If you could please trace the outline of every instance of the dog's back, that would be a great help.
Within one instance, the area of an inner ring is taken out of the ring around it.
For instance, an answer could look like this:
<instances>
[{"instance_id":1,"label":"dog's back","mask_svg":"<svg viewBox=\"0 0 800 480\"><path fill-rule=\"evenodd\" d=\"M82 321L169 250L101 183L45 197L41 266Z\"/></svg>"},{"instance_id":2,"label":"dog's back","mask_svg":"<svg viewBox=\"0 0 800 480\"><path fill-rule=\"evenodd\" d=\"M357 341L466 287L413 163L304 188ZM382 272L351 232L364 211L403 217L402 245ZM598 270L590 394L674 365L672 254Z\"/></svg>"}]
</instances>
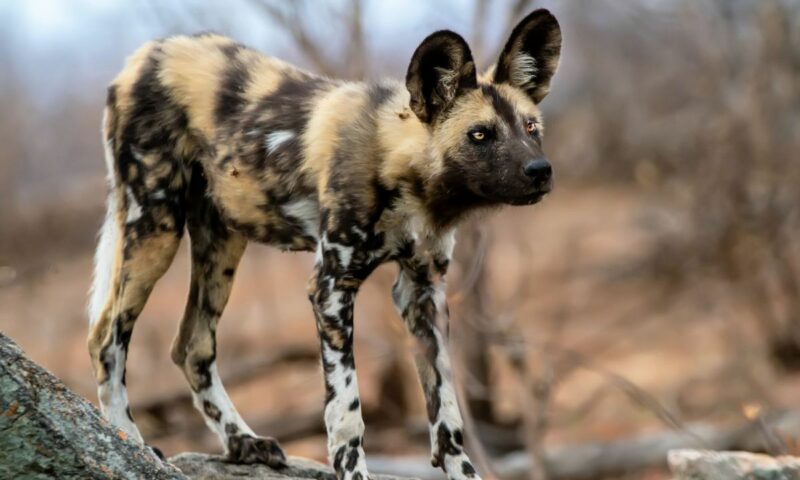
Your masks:
<instances>
[{"instance_id":1,"label":"dog's back","mask_svg":"<svg viewBox=\"0 0 800 480\"><path fill-rule=\"evenodd\" d=\"M104 132L110 151L109 171L114 180L112 187L128 191L121 201L126 204L124 210L144 213L142 207L167 200L174 205L170 215L175 223L181 222L194 167L202 171L202 180L207 180L223 216L238 228L261 240L279 235L287 247L310 249L314 247L293 226L280 225L281 215L276 204L292 202L291 196L314 194L315 180L312 175L304 175L301 135L307 121L312 97L319 92L332 87L333 83L301 71L279 60L267 57L227 38L215 35L202 35L193 37L175 37L147 44L134 54L109 88Z\"/></svg>"}]
</instances>

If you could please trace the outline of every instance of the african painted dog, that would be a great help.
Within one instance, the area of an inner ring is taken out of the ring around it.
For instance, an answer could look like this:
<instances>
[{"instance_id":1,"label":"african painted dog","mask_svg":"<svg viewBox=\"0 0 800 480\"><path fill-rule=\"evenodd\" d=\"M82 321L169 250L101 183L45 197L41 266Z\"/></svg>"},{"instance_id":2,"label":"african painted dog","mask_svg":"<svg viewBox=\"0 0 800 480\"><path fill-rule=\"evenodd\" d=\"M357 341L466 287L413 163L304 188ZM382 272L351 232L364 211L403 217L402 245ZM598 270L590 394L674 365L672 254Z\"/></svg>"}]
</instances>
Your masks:
<instances>
[{"instance_id":1,"label":"african painted dog","mask_svg":"<svg viewBox=\"0 0 800 480\"><path fill-rule=\"evenodd\" d=\"M516 26L493 68L479 80L468 44L457 34L443 30L426 37L413 54L404 84L388 81L369 84L337 81L310 74L218 35L180 36L148 43L134 54L109 88L103 128L110 188L106 220L100 234L90 306L91 330L88 341L104 416L138 442L142 440L129 410L125 381L125 362L133 327L153 287L171 263L186 227L191 239L192 272L188 303L170 354L190 382L195 404L211 429L218 434L231 461L282 466L286 459L276 440L257 436L238 414L221 383L215 361L217 323L226 304L237 266L248 241L264 242L286 250L317 252L308 291L319 335L326 389L325 412L330 460L339 479L367 480L360 402L353 355L353 303L360 285L381 262L399 263L399 276L392 291L396 307L419 346L416 360L426 399L432 446L432 463L443 468L450 479L479 478L463 449L462 421L457 404L446 347L447 315L444 278L453 249L455 227L468 212L503 204L526 205L538 202L551 188L551 167L543 155L541 117L537 105L547 94L560 57L561 33L556 19L546 10L536 10Z\"/></svg>"}]
</instances>

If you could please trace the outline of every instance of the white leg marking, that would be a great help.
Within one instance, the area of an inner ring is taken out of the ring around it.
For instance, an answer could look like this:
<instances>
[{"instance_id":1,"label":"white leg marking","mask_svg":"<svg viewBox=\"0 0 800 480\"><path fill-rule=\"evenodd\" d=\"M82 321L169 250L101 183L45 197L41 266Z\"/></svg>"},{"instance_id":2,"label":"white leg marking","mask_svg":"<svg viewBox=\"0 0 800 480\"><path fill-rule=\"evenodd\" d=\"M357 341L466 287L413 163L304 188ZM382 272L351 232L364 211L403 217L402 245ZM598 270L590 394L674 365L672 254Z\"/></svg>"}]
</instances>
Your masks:
<instances>
[{"instance_id":1,"label":"white leg marking","mask_svg":"<svg viewBox=\"0 0 800 480\"><path fill-rule=\"evenodd\" d=\"M337 253L342 267L347 268L352 260L352 256L354 252L354 247L339 244L331 242L328 239L327 234L323 234L320 243L323 249L331 249L336 251Z\"/></svg>"},{"instance_id":2,"label":"white leg marking","mask_svg":"<svg viewBox=\"0 0 800 480\"><path fill-rule=\"evenodd\" d=\"M434 328L433 332L438 348L438 352L435 362L436 369L440 372L442 381L438 391L440 402L440 406L438 414L430 429L432 445L437 445L437 435L440 425L445 425L451 434L458 430L463 432L463 422L452 380L452 373L451 364L446 342L441 332L447 325L446 310L446 289L443 282L438 284L432 294L437 313L437 322L438 328ZM460 445L461 451L456 455L445 455L443 459L444 463L443 467L447 473L448 478L452 480L463 480L469 478L476 480L480 480L479 476L475 473L469 476L463 472L463 465L465 461L471 463Z\"/></svg>"},{"instance_id":3,"label":"white leg marking","mask_svg":"<svg viewBox=\"0 0 800 480\"><path fill-rule=\"evenodd\" d=\"M227 424L234 424L238 429L237 433L255 436L255 434L244 421L238 413L224 388L217 369L216 362L212 362L209 367L209 371L211 382L211 386L199 392L193 392L194 405L202 412L206 423L220 438L227 452L227 446L228 435L225 428ZM209 418L209 413L219 412L219 419Z\"/></svg>"},{"instance_id":4,"label":"white leg marking","mask_svg":"<svg viewBox=\"0 0 800 480\"><path fill-rule=\"evenodd\" d=\"M335 393L334 397L328 403L325 408L324 417L327 428L329 462L334 466L336 454L343 448L347 450L356 449L358 453L355 465L352 470L346 470L345 465L349 456L346 452L339 466L344 473L343 480L347 480L353 477L356 472L360 472L363 478L367 478L366 457L361 444L355 446L348 444L353 438L363 439L365 427L361 412L357 379L355 370L342 365L343 354L330 348L327 344L323 343L322 354L326 364L332 366L332 370L326 373L326 378Z\"/></svg>"},{"instance_id":5,"label":"white leg marking","mask_svg":"<svg viewBox=\"0 0 800 480\"><path fill-rule=\"evenodd\" d=\"M295 136L293 131L287 130L279 130L270 133L266 135L265 140L265 145L268 154L274 152L284 143L290 140Z\"/></svg>"},{"instance_id":6,"label":"white leg marking","mask_svg":"<svg viewBox=\"0 0 800 480\"><path fill-rule=\"evenodd\" d=\"M108 371L108 380L98 386L98 395L103 416L114 426L121 429L133 439L139 443L143 443L143 439L138 429L128 415L129 404L126 387L122 382L125 365L125 353L121 346L112 341L105 353L113 358L112 368Z\"/></svg>"},{"instance_id":7,"label":"white leg marking","mask_svg":"<svg viewBox=\"0 0 800 480\"><path fill-rule=\"evenodd\" d=\"M325 408L325 421L329 429L328 442L331 449L346 443L352 438L363 434L365 428L361 414L360 406L352 411L348 408L358 397L358 385L354 370L342 365L342 354L330 348L327 344L323 344L322 353L327 364L333 366L332 370L326 377L336 394ZM351 377L348 383L347 377Z\"/></svg>"}]
</instances>

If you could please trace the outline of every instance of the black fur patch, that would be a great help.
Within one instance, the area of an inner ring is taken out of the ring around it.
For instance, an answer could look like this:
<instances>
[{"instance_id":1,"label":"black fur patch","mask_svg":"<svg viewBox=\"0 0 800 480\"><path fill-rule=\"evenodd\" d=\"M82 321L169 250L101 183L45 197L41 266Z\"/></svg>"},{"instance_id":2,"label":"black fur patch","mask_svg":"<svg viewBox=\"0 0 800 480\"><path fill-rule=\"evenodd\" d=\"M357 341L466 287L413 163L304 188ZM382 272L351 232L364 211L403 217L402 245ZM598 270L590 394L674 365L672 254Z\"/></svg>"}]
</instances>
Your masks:
<instances>
[{"instance_id":1,"label":"black fur patch","mask_svg":"<svg viewBox=\"0 0 800 480\"><path fill-rule=\"evenodd\" d=\"M208 400L203 400L203 410L206 415L207 416L212 419L216 422L219 422L221 418L221 412L218 407Z\"/></svg>"},{"instance_id":2,"label":"black fur patch","mask_svg":"<svg viewBox=\"0 0 800 480\"><path fill-rule=\"evenodd\" d=\"M351 448L347 455L347 461L345 465L345 469L349 472L352 472L355 468L359 459L359 453L357 448Z\"/></svg>"},{"instance_id":3,"label":"black fur patch","mask_svg":"<svg viewBox=\"0 0 800 480\"><path fill-rule=\"evenodd\" d=\"M470 462L466 461L465 461L463 462L462 463L462 472L465 476L470 477L470 478L475 476L476 472L474 468Z\"/></svg>"},{"instance_id":4,"label":"black fur patch","mask_svg":"<svg viewBox=\"0 0 800 480\"><path fill-rule=\"evenodd\" d=\"M345 445L341 445L337 450L334 455L332 465L335 471L338 473L342 471L342 462L344 458L346 447Z\"/></svg>"},{"instance_id":5,"label":"black fur patch","mask_svg":"<svg viewBox=\"0 0 800 480\"><path fill-rule=\"evenodd\" d=\"M222 124L228 121L242 110L245 104L245 100L243 96L247 83L249 82L250 76L248 69L242 62L237 59L238 52L242 49L242 45L235 44L222 47L222 52L229 60L227 69L223 75L221 83L218 90L215 109L214 113L217 124Z\"/></svg>"},{"instance_id":6,"label":"black fur patch","mask_svg":"<svg viewBox=\"0 0 800 480\"><path fill-rule=\"evenodd\" d=\"M503 119L512 128L520 126L518 115L513 107L497 90L494 86L488 85L480 86L484 96L490 99L494 109L497 113L499 117Z\"/></svg>"},{"instance_id":7,"label":"black fur patch","mask_svg":"<svg viewBox=\"0 0 800 480\"><path fill-rule=\"evenodd\" d=\"M443 468L445 465L444 460L446 455L455 456L461 454L461 449L452 443L452 436L450 430L445 425L440 424L437 431L436 442L436 446L434 455L434 459L437 463L437 465Z\"/></svg>"},{"instance_id":8,"label":"black fur patch","mask_svg":"<svg viewBox=\"0 0 800 480\"><path fill-rule=\"evenodd\" d=\"M463 435L461 429L456 429L453 433L453 437L456 444L460 446L463 446Z\"/></svg>"},{"instance_id":9,"label":"black fur patch","mask_svg":"<svg viewBox=\"0 0 800 480\"><path fill-rule=\"evenodd\" d=\"M227 423L225 426L225 433L230 436L231 435L235 435L239 433L239 429L237 425L234 423Z\"/></svg>"}]
</instances>

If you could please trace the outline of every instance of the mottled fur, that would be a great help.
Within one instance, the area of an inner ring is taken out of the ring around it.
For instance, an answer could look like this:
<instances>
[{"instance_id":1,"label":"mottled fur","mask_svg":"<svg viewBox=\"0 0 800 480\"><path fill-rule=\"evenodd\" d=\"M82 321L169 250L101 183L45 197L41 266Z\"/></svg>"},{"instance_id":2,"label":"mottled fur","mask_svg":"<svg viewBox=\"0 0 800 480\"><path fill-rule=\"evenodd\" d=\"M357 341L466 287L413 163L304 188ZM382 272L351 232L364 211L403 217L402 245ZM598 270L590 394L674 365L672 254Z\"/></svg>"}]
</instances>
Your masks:
<instances>
[{"instance_id":1,"label":"mottled fur","mask_svg":"<svg viewBox=\"0 0 800 480\"><path fill-rule=\"evenodd\" d=\"M557 23L550 13L539 9L517 26L493 71L479 82L469 48L460 35L438 31L423 41L412 57L405 82L351 83L315 76L217 35L181 36L148 43L134 54L109 88L103 130L109 173L108 213L99 241L90 310L89 346L99 387L100 402L107 417L138 441L142 440L129 412L125 382L125 359L134 324L153 287L171 263L185 230L190 233L192 262L191 285L186 310L172 348L172 359L183 371L193 391L195 404L212 430L219 434L230 460L282 466L286 458L274 439L258 437L240 417L222 386L216 367L216 328L229 296L236 269L248 241L264 242L286 250L317 252L308 291L319 334L326 388L325 411L330 459L340 479L366 479L362 421L353 353L353 303L360 285L379 264L393 260L401 269L392 294L398 310L420 347L417 362L431 423L432 461L454 479L478 477L463 449L463 434L446 347L447 313L444 278L452 254L455 224L469 211L500 204L535 204L550 188L550 169L541 152L541 118L536 105L545 95L558 61L561 38Z\"/></svg>"}]
</instances>

